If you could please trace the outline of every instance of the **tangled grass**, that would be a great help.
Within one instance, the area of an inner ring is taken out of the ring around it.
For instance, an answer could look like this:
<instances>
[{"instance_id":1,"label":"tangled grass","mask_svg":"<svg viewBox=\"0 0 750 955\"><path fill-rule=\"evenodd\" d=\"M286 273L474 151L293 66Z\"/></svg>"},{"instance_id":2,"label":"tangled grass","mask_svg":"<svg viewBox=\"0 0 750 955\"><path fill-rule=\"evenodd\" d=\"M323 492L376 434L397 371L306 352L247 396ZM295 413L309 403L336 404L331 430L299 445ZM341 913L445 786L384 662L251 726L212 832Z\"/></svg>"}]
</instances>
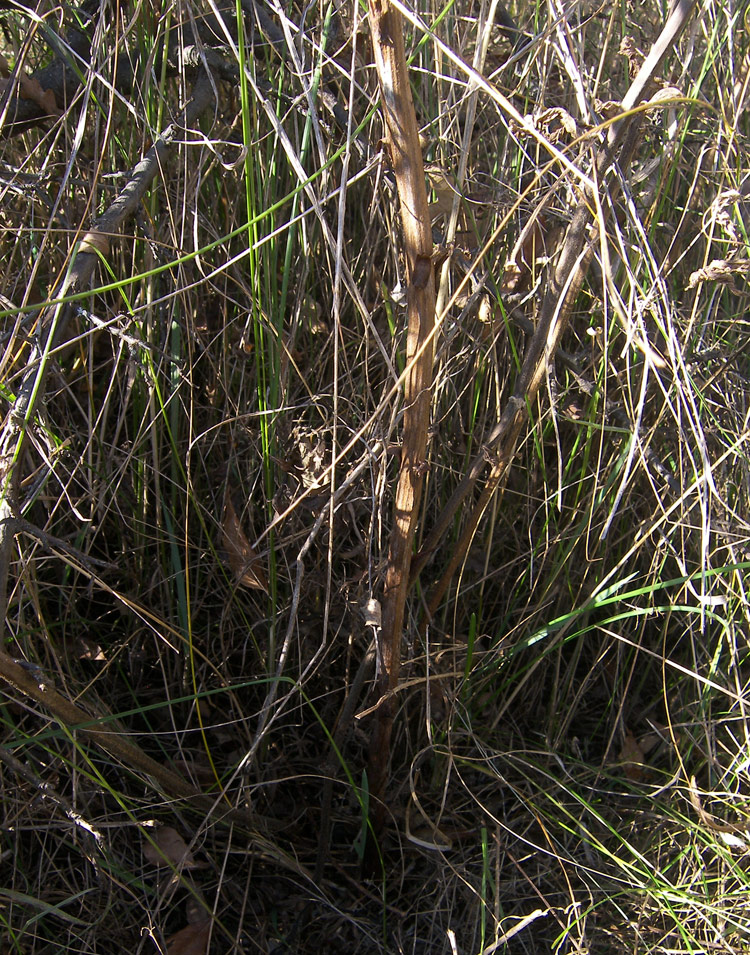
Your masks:
<instances>
[{"instance_id":1,"label":"tangled grass","mask_svg":"<svg viewBox=\"0 0 750 955\"><path fill-rule=\"evenodd\" d=\"M458 544L470 500L411 590L392 756L389 831L377 880L359 875L369 805L367 766L373 654L398 459L404 358L403 273L395 192L383 139L365 10L359 5L215 5L176 0L160 5L5 6L0 13L7 64L1 176L2 397L8 430L44 316L91 223L106 212L170 122L177 131L150 187L78 296L63 341L56 343L22 448L1 470L16 522L7 572L5 651L42 688L53 688L91 722L68 723L0 672L1 930L4 953L119 952L689 953L748 950L748 728L748 519L747 100L750 62L745 3L701 2L663 68L661 100L647 109L632 167L599 192L597 255L502 487L486 511L460 570L426 627L423 606ZM442 260L430 438L418 550L512 395L549 272L601 135L668 13L662 3L508 5L518 40L495 5L459 2L406 13L409 60ZM109 731L212 797L214 811L174 797L151 775L86 734L92 725ZM211 105L189 129L178 121L204 67L216 86ZM61 102L37 78L67 55L80 77ZM20 124L12 104L46 114ZM88 60L75 59L77 31L88 39ZM520 128L502 102L530 120Z\"/></svg>"}]
</instances>

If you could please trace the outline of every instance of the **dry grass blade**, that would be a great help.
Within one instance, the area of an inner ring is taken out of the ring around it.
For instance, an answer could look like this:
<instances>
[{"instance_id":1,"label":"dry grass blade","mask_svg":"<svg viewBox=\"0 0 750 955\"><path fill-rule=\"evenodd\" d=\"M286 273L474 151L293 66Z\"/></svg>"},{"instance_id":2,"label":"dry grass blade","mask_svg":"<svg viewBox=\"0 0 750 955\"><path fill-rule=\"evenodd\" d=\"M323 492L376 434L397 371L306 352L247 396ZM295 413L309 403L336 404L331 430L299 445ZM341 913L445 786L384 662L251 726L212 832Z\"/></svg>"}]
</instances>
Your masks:
<instances>
[{"instance_id":1,"label":"dry grass blade","mask_svg":"<svg viewBox=\"0 0 750 955\"><path fill-rule=\"evenodd\" d=\"M510 463L529 407L536 397L549 364L553 359L595 251L597 238L587 236L593 208L604 209L603 203L585 195L580 202L567 231L558 262L544 296L538 323L526 354L516 390L496 427L438 518L412 569L412 577L416 576L437 547L463 502L472 491L486 465L488 457L495 459L485 486L467 521L459 544L428 601L426 621L440 603L456 571L464 560L479 523ZM600 184L604 181L620 147L619 166L623 173L627 168L636 143L642 115L628 115L648 89L659 66L686 24L695 0L679 0L622 102L626 115L611 125L606 145L595 158L596 178ZM603 221L599 226L603 236Z\"/></svg>"},{"instance_id":2,"label":"dry grass blade","mask_svg":"<svg viewBox=\"0 0 750 955\"><path fill-rule=\"evenodd\" d=\"M181 776L145 754L141 749L114 730L103 729L91 716L67 699L42 678L36 679L27 669L0 650L0 678L31 699L39 703L57 720L72 731L76 730L111 753L132 769L149 775L168 793L176 797L197 800L205 806L212 804Z\"/></svg>"},{"instance_id":3,"label":"dry grass blade","mask_svg":"<svg viewBox=\"0 0 750 955\"><path fill-rule=\"evenodd\" d=\"M57 301L42 312L37 323L36 343L32 349L18 394L0 436L0 575L0 606L4 607L10 556L13 543L13 523L16 511L15 491L21 478L18 472L18 463L27 429L31 424L37 403L44 395L52 354L65 346L68 326L77 306L68 298L84 290L99 260L96 250L109 249L109 236L117 233L127 219L135 214L146 191L156 176L181 128L189 128L216 98L214 80L201 68L190 100L184 110L179 122L169 126L133 170L128 183L86 236L82 249L73 250L72 260L62 279L57 284L52 299Z\"/></svg>"}]
</instances>

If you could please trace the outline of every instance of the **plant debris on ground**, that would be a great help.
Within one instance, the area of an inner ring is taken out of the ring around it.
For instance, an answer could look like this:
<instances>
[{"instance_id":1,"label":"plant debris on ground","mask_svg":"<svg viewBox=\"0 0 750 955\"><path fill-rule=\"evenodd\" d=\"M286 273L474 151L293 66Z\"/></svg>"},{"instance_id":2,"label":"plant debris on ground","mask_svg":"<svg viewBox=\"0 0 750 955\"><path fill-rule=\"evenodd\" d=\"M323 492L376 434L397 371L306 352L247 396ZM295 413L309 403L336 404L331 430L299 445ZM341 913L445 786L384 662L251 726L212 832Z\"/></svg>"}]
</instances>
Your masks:
<instances>
[{"instance_id":1,"label":"plant debris on ground","mask_svg":"<svg viewBox=\"0 0 750 955\"><path fill-rule=\"evenodd\" d=\"M750 632L746 576L750 563L750 325L747 319L750 206L748 2L743 0L407 4L173 0L163 3L0 3L0 335L0 591L5 622L0 662L0 953L15 953L523 953L738 953L750 950ZM410 244L390 91L378 54L402 36L429 207L418 220L432 246L424 256ZM434 331L414 320L414 289L435 289ZM402 590L403 625L392 626L393 580Z\"/></svg>"}]
</instances>

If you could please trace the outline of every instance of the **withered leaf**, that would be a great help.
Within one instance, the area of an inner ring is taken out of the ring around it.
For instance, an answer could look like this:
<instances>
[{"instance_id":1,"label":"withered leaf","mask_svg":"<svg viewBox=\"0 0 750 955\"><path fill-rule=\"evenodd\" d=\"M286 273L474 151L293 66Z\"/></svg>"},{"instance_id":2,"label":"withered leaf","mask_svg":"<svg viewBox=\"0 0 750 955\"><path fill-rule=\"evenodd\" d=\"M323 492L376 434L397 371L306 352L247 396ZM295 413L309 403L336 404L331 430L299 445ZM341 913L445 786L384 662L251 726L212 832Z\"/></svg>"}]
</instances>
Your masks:
<instances>
[{"instance_id":1,"label":"withered leaf","mask_svg":"<svg viewBox=\"0 0 750 955\"><path fill-rule=\"evenodd\" d=\"M144 856L151 863L158 866L172 865L190 869L201 867L189 850L182 836L173 827L165 826L156 831L151 842L147 842L144 848Z\"/></svg>"},{"instance_id":2,"label":"withered leaf","mask_svg":"<svg viewBox=\"0 0 750 955\"><path fill-rule=\"evenodd\" d=\"M206 955L208 947L211 923L209 919L187 925L167 940L167 949L168 955Z\"/></svg>"},{"instance_id":3,"label":"withered leaf","mask_svg":"<svg viewBox=\"0 0 750 955\"><path fill-rule=\"evenodd\" d=\"M702 282L715 281L719 283L731 286L735 286L735 276L740 275L747 277L750 273L750 261L745 259L731 260L718 260L713 260L705 267L693 272L690 276L688 287L692 288Z\"/></svg>"},{"instance_id":4,"label":"withered leaf","mask_svg":"<svg viewBox=\"0 0 750 955\"><path fill-rule=\"evenodd\" d=\"M45 114L53 116L61 116L63 111L58 108L53 89L43 90L38 79L21 74L18 79L18 95L22 98L34 102ZM0 55L0 75L4 78L0 79L0 95L4 93L13 81L8 77L7 66L7 61Z\"/></svg>"},{"instance_id":5,"label":"withered leaf","mask_svg":"<svg viewBox=\"0 0 750 955\"><path fill-rule=\"evenodd\" d=\"M646 758L642 748L639 742L629 729L625 735L619 756L618 761L626 778L633 782L638 782L643 779L645 772L645 762Z\"/></svg>"},{"instance_id":6,"label":"withered leaf","mask_svg":"<svg viewBox=\"0 0 750 955\"><path fill-rule=\"evenodd\" d=\"M253 549L244 533L239 519L230 498L228 496L222 525L223 535L223 541L227 554L229 565L239 583L250 588L262 590L268 593L268 581L258 556Z\"/></svg>"},{"instance_id":7,"label":"withered leaf","mask_svg":"<svg viewBox=\"0 0 750 955\"><path fill-rule=\"evenodd\" d=\"M43 90L37 78L21 75L19 85L19 92L22 98L30 100L40 107L43 111L49 115L58 116L62 115L62 111L58 108L53 90Z\"/></svg>"}]
</instances>

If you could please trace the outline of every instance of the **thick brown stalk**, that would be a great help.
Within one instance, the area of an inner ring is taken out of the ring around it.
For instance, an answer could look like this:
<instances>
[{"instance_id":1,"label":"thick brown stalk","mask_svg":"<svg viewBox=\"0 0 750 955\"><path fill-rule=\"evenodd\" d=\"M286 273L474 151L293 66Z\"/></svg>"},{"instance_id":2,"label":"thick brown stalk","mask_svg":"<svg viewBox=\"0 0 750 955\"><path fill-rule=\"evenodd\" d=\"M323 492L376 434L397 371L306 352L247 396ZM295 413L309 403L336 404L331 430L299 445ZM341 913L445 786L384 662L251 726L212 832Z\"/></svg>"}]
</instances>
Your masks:
<instances>
[{"instance_id":1,"label":"thick brown stalk","mask_svg":"<svg viewBox=\"0 0 750 955\"><path fill-rule=\"evenodd\" d=\"M416 522L422 489L431 396L435 302L431 225L422 156L404 49L402 15L386 0L370 0L370 14L375 60L379 78L387 139L399 195L407 281L407 315L408 325L401 462L395 498L394 521L390 539L382 612L379 693L392 690L398 685L405 602L410 580L410 565ZM377 709L369 759L369 787L375 808L373 825L378 836L385 822L384 798L389 768L394 699L392 695Z\"/></svg>"},{"instance_id":2,"label":"thick brown stalk","mask_svg":"<svg viewBox=\"0 0 750 955\"><path fill-rule=\"evenodd\" d=\"M558 263L551 277L542 302L538 324L527 351L516 388L499 421L441 513L423 547L412 563L411 576L413 581L437 547L454 518L490 461L491 472L466 524L458 545L428 601L428 617L440 603L453 575L464 559L482 515L512 459L519 434L545 375L547 364L554 355L569 319L572 308L593 256L596 239L588 236L591 213L596 204L592 197L584 195L568 227ZM678 0L657 40L631 85L623 101L624 117L611 126L607 140L595 160L596 182L602 182L618 154L620 169L624 172L628 165L637 141L637 135L642 115L630 113L648 93L656 72L686 23L696 0ZM617 185L612 183L611 194L616 193Z\"/></svg>"}]
</instances>

